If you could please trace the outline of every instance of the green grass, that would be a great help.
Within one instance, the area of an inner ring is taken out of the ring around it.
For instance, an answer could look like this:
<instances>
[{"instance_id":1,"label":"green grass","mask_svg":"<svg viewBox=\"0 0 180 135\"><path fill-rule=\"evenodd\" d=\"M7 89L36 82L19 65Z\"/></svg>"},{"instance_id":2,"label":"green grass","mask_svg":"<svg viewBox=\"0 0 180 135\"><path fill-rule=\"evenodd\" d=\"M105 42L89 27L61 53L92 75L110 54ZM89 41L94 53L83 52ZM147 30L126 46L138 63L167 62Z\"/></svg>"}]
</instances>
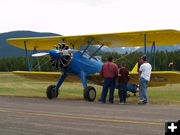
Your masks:
<instances>
[{"instance_id":1,"label":"green grass","mask_svg":"<svg viewBox=\"0 0 180 135\"><path fill-rule=\"evenodd\" d=\"M31 97L35 97L46 98L46 89L49 85L57 83L55 82L49 82L41 81L31 80L17 76L11 73L5 72L0 72L0 95L3 96L16 96ZM169 85L162 87L152 87L148 88L148 90L149 100L151 104L170 105L180 105L180 84L175 84L177 85ZM59 98L64 99L70 99L83 100L83 87L81 83L76 83L64 82L60 89ZM127 102L131 104L136 104L139 99L139 97L138 93L136 97L132 96L127 99ZM97 91L97 96L96 101L98 100L101 92L102 87L97 85L91 84L89 84L95 87ZM115 102L119 102L118 93L116 89L115 94ZM129 93L132 95L134 94Z\"/></svg>"},{"instance_id":2,"label":"green grass","mask_svg":"<svg viewBox=\"0 0 180 135\"><path fill-rule=\"evenodd\" d=\"M180 105L180 84L171 84L167 85L163 87L149 88L149 96L151 100L152 103L157 104L167 104L176 105Z\"/></svg>"}]
</instances>

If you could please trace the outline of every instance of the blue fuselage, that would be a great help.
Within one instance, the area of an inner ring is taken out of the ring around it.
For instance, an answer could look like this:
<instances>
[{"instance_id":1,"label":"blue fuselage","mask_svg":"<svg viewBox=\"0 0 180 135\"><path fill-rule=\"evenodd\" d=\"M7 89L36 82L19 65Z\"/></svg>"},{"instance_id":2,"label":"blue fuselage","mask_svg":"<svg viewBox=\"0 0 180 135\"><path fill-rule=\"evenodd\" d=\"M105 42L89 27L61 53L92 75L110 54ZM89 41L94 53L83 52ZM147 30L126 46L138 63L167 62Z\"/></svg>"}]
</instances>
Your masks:
<instances>
[{"instance_id":1,"label":"blue fuselage","mask_svg":"<svg viewBox=\"0 0 180 135\"><path fill-rule=\"evenodd\" d=\"M91 58L87 53L86 55L86 53L82 55L82 52L79 51L75 53L74 52L71 62L67 68L68 68L67 73L72 73L76 75L80 76L80 77L82 81L82 85L83 83L84 88L87 88L86 77L90 74L92 74L99 73L101 68L103 64L104 63L100 60L94 57ZM55 59L59 59L63 56L61 54L57 53L59 51L55 49L49 51L51 57ZM128 84L127 86L128 90L134 93L136 92L136 85L134 84ZM64 80L66 76L66 72L60 79L57 84L56 86L58 89ZM120 86L116 85L116 89L117 88ZM95 81L97 84L99 83Z\"/></svg>"},{"instance_id":2,"label":"blue fuselage","mask_svg":"<svg viewBox=\"0 0 180 135\"><path fill-rule=\"evenodd\" d=\"M82 55L82 52L78 51L79 52L74 53L70 64L68 67L68 71L77 75L79 75L83 72L87 75L92 74L99 73L100 70L103 64L104 63L100 60L92 57L90 60L90 56L87 54L86 53ZM56 52L59 50L54 49L49 51L51 57L55 59L61 59L59 58L63 56L62 55Z\"/></svg>"}]
</instances>

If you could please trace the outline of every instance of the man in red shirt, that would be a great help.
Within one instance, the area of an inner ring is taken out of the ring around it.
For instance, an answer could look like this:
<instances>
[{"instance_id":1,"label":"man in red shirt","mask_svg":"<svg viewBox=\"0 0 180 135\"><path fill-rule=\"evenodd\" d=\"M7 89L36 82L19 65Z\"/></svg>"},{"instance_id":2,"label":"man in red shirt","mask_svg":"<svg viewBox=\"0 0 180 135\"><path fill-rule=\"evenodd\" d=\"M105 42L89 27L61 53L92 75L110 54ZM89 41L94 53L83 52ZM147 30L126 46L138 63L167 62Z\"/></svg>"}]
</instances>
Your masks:
<instances>
[{"instance_id":1,"label":"man in red shirt","mask_svg":"<svg viewBox=\"0 0 180 135\"><path fill-rule=\"evenodd\" d=\"M102 91L101 95L101 99L102 103L106 103L106 99L108 91L108 87L110 90L109 97L109 101L112 105L114 101L114 91L116 83L116 79L118 76L118 66L114 63L113 62L113 57L109 56L107 60L108 61L104 63L100 71L101 76L104 78L104 82Z\"/></svg>"}]
</instances>

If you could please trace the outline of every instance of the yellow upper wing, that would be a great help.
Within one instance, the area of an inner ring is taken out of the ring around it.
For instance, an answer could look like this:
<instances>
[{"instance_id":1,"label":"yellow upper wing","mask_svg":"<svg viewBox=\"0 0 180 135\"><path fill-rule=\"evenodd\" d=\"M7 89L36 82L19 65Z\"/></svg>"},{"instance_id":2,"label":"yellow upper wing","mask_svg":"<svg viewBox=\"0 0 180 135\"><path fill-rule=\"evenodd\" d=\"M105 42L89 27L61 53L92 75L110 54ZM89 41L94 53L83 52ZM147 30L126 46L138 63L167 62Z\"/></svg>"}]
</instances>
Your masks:
<instances>
[{"instance_id":1,"label":"yellow upper wing","mask_svg":"<svg viewBox=\"0 0 180 135\"><path fill-rule=\"evenodd\" d=\"M8 43L20 48L24 49L24 43L26 43L26 46L28 50L34 50L35 47L38 50L46 50L53 49L55 44L56 45L63 40L64 40L66 44L70 45L70 47L77 49L79 49L81 45L87 45L87 41L89 41L92 39L94 39L91 45L103 44L107 46L115 48L124 47L144 46L144 35L146 35L146 42L147 46L153 45L152 44L152 42L155 41L156 45L172 45L179 44L180 42L180 32L176 30L170 30L159 30L143 31L131 32L117 33L97 34L85 35L65 36L46 37L28 38L19 38L7 39Z\"/></svg>"}]
</instances>

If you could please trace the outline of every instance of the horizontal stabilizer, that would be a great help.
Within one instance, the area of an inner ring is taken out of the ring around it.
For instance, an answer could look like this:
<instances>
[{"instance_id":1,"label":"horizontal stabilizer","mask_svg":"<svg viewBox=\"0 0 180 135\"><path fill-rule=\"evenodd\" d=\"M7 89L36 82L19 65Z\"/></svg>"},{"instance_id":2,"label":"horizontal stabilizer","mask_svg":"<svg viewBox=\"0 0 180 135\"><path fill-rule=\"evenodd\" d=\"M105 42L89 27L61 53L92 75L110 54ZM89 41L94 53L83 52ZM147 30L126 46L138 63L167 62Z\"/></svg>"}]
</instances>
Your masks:
<instances>
[{"instance_id":1,"label":"horizontal stabilizer","mask_svg":"<svg viewBox=\"0 0 180 135\"><path fill-rule=\"evenodd\" d=\"M138 72L138 63L136 63L136 64L132 70L131 73L133 72L134 73Z\"/></svg>"}]
</instances>

